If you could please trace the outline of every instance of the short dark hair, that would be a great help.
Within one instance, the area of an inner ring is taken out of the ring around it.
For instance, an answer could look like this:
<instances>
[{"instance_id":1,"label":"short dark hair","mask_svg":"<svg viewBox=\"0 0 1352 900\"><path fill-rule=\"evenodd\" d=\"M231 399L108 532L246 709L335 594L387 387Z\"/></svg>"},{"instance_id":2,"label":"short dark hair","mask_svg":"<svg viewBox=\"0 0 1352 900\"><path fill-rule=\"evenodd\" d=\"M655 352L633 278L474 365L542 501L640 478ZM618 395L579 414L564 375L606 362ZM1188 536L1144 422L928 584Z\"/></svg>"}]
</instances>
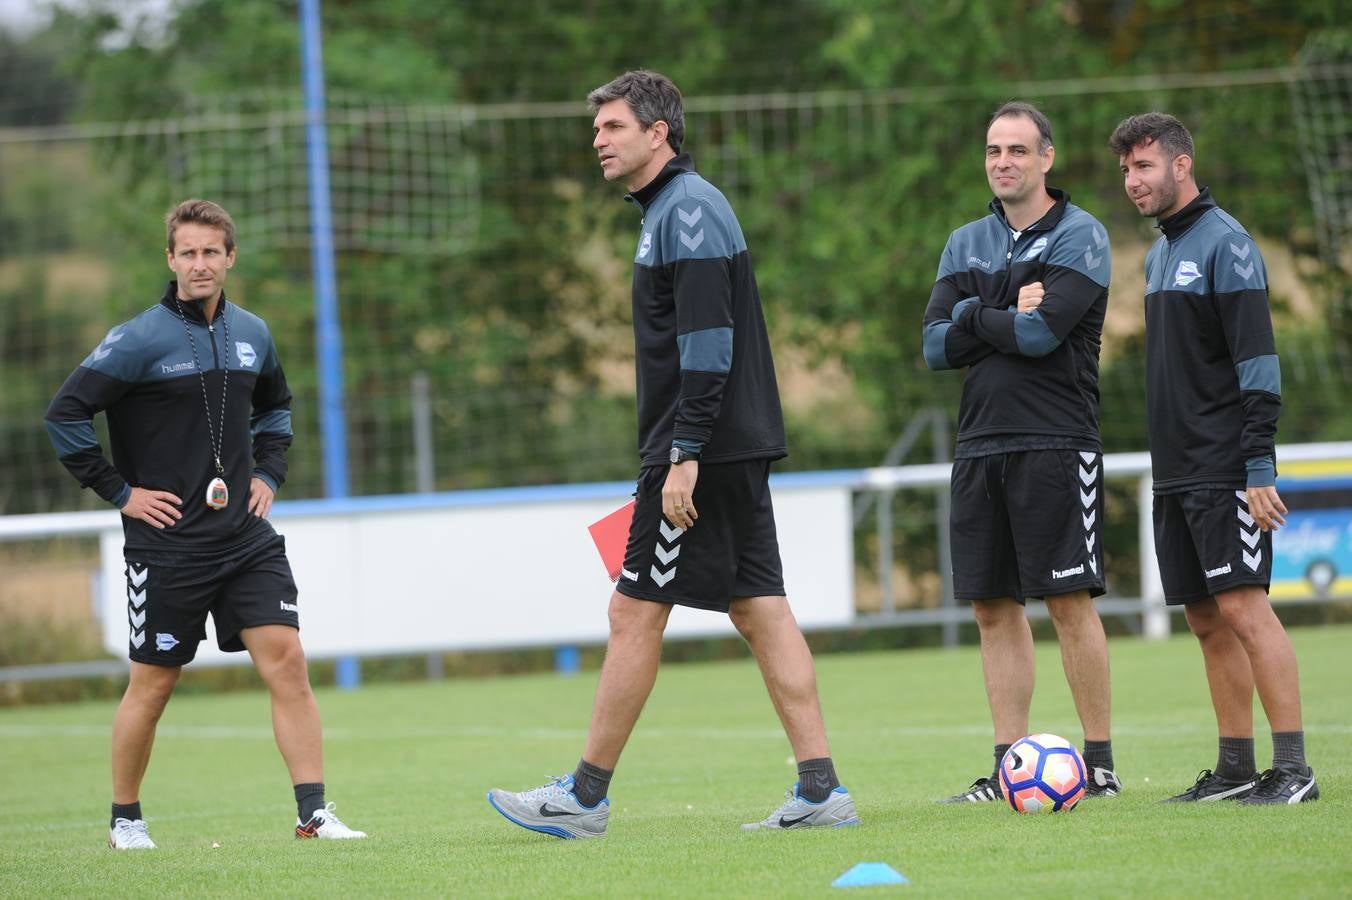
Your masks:
<instances>
[{"instance_id":1,"label":"short dark hair","mask_svg":"<svg viewBox=\"0 0 1352 900\"><path fill-rule=\"evenodd\" d=\"M1154 111L1128 117L1119 123L1109 139L1110 148L1120 157L1126 155L1135 147L1143 143L1157 142L1171 161L1181 155L1194 156L1194 144L1191 134L1176 117L1162 112Z\"/></svg>"},{"instance_id":2,"label":"short dark hair","mask_svg":"<svg viewBox=\"0 0 1352 900\"><path fill-rule=\"evenodd\" d=\"M223 233L225 247L227 254L235 249L235 224L227 211L216 203L206 200L193 198L180 203L166 216L167 249L172 252L175 247L175 231L180 224L193 223L219 228Z\"/></svg>"},{"instance_id":3,"label":"short dark hair","mask_svg":"<svg viewBox=\"0 0 1352 900\"><path fill-rule=\"evenodd\" d=\"M1038 153L1044 155L1053 144L1051 124L1045 114L1033 104L1022 101L1009 101L1000 106L992 115L988 123L988 129L999 119L1006 116L1021 116L1032 120L1038 129L1039 134Z\"/></svg>"},{"instance_id":4,"label":"short dark hair","mask_svg":"<svg viewBox=\"0 0 1352 900\"><path fill-rule=\"evenodd\" d=\"M684 138L684 119L682 94L671 79L659 73L645 70L634 70L625 73L589 93L587 97L588 109L594 113L604 104L621 98L626 102L645 131L658 121L666 121L668 128L667 142L674 152L680 153Z\"/></svg>"}]
</instances>

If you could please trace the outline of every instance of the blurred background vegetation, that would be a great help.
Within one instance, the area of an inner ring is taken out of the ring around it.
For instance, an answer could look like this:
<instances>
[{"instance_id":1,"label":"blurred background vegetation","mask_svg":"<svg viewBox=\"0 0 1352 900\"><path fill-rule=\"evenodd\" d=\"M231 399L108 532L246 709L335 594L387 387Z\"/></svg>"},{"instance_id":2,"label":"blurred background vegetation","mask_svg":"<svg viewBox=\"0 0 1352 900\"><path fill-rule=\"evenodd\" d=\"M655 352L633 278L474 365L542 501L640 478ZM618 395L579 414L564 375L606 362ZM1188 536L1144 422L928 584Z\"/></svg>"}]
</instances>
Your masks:
<instances>
[{"instance_id":1,"label":"blurred background vegetation","mask_svg":"<svg viewBox=\"0 0 1352 900\"><path fill-rule=\"evenodd\" d=\"M1152 108L1175 112L1195 133L1199 180L1256 235L1268 263L1285 386L1280 442L1352 438L1352 408L1346 401L1351 350L1352 37L1341 2L1256 0L782 0L763 2L573 0L325 2L321 7L352 494L631 479L637 469L628 286L639 215L598 174L584 96L629 67L668 73L687 95L687 150L736 208L755 258L788 419L791 454L781 471L929 461L948 452L962 374L926 372L919 353L921 317L947 234L987 211L982 146L989 111L1012 97L1040 103L1052 120L1058 159L1050 181L1109 226L1115 260L1101 384L1105 450L1145 450L1141 265L1156 232L1127 202L1107 137L1120 118ZM297 11L295 2L202 0L139 4L71 0L44 4L23 29L0 21L0 515L100 508L57 463L40 422L49 397L109 328L155 303L164 285L162 215L181 198L203 195L225 204L239 223L239 256L227 294L270 322L293 390L296 437L284 500L323 494ZM896 496L898 605L934 604L938 593L933 491ZM1134 492L1118 484L1110 504L1109 565L1119 591L1134 591ZM73 637L48 654L20 636L0 659L81 658ZM947 436L897 444L908 424L937 410L948 420ZM433 437L420 479L413 423L421 403ZM45 564L74 552L57 542L31 553ZM857 541L863 558L877 549L866 522Z\"/></svg>"}]
</instances>

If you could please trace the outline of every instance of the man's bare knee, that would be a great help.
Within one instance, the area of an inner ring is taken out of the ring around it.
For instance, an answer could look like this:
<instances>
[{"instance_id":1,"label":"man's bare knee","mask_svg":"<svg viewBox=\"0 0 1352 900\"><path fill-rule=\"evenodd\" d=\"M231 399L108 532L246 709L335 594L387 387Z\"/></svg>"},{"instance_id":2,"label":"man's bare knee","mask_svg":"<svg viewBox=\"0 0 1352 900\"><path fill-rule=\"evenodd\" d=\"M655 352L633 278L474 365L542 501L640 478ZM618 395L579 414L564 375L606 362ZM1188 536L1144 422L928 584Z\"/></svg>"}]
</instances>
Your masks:
<instances>
[{"instance_id":1,"label":"man's bare knee","mask_svg":"<svg viewBox=\"0 0 1352 900\"><path fill-rule=\"evenodd\" d=\"M627 636L664 631L672 606L664 603L632 598L615 591L612 595L608 610L608 619L611 636Z\"/></svg>"},{"instance_id":2,"label":"man's bare knee","mask_svg":"<svg viewBox=\"0 0 1352 900\"><path fill-rule=\"evenodd\" d=\"M1097 612L1087 591L1081 591L1070 594L1051 596L1044 599L1051 619L1058 632L1065 626L1072 626L1087 622L1097 618Z\"/></svg>"},{"instance_id":3,"label":"man's bare knee","mask_svg":"<svg viewBox=\"0 0 1352 900\"><path fill-rule=\"evenodd\" d=\"M126 697L142 708L150 712L158 718L169 702L181 671L181 667L164 667L134 664L133 672L126 691Z\"/></svg>"},{"instance_id":4,"label":"man's bare knee","mask_svg":"<svg viewBox=\"0 0 1352 900\"><path fill-rule=\"evenodd\" d=\"M1200 642L1205 643L1224 636L1232 630L1213 599L1186 604L1184 608L1185 616L1190 629Z\"/></svg>"},{"instance_id":5,"label":"man's bare knee","mask_svg":"<svg viewBox=\"0 0 1352 900\"><path fill-rule=\"evenodd\" d=\"M1248 586L1218 593L1215 598L1215 605L1219 611L1219 616L1229 628L1246 641L1255 639L1273 626L1274 621L1278 623L1276 627L1280 628L1266 591L1256 586Z\"/></svg>"},{"instance_id":6,"label":"man's bare knee","mask_svg":"<svg viewBox=\"0 0 1352 900\"><path fill-rule=\"evenodd\" d=\"M756 597L734 598L730 604L728 614L731 622L746 641L751 642L761 634L784 624L784 620L794 621L786 598L782 596L772 597Z\"/></svg>"},{"instance_id":7,"label":"man's bare knee","mask_svg":"<svg viewBox=\"0 0 1352 900\"><path fill-rule=\"evenodd\" d=\"M979 627L984 630L990 628L999 628L1007 625L1014 620L1024 616L1023 607L1011 598L1000 598L991 600L978 600L972 601L974 617Z\"/></svg>"}]
</instances>

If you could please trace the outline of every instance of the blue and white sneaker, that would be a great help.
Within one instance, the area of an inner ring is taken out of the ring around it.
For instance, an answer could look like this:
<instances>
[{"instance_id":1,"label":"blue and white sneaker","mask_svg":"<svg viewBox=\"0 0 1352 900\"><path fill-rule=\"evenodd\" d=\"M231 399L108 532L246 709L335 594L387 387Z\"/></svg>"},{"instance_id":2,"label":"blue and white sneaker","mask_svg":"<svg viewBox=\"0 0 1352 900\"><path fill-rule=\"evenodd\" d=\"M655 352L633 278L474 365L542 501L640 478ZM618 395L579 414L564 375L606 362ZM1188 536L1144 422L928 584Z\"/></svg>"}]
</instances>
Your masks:
<instances>
[{"instance_id":1,"label":"blue and white sneaker","mask_svg":"<svg viewBox=\"0 0 1352 900\"><path fill-rule=\"evenodd\" d=\"M609 800L605 797L593 807L583 806L573 792L574 780L570 774L554 778L549 784L518 794L495 788L487 793L487 799L498 812L513 823L527 829L565 839L601 837L605 834L609 813Z\"/></svg>"},{"instance_id":2,"label":"blue and white sneaker","mask_svg":"<svg viewBox=\"0 0 1352 900\"><path fill-rule=\"evenodd\" d=\"M786 801L766 818L759 822L743 824L741 830L779 829L817 827L855 826L860 824L860 818L848 790L843 786L838 786L822 802L814 803L799 795L799 784L795 783L792 789L786 793Z\"/></svg>"}]
</instances>

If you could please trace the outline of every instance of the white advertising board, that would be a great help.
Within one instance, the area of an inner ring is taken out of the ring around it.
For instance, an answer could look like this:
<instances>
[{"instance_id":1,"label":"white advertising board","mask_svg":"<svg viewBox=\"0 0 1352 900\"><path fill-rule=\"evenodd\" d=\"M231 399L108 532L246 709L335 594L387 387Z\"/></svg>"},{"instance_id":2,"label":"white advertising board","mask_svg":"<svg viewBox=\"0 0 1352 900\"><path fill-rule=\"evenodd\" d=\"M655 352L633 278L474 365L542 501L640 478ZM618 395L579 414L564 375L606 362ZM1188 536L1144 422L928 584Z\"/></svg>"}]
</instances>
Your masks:
<instances>
[{"instance_id":1,"label":"white advertising board","mask_svg":"<svg viewBox=\"0 0 1352 900\"><path fill-rule=\"evenodd\" d=\"M298 585L302 640L310 657L412 653L428 651L603 643L608 633L607 608L612 588L586 526L628 501L629 485L617 484L277 504L273 524L286 537L287 553ZM772 481L779 537L790 604L804 629L848 623L854 617L851 494L849 487L786 475ZM101 589L105 644L112 653L126 654L129 603L120 529L103 531L101 539ZM667 627L669 636L735 634L726 616L677 607ZM198 660L222 661L210 623L207 640L199 647Z\"/></svg>"}]
</instances>

